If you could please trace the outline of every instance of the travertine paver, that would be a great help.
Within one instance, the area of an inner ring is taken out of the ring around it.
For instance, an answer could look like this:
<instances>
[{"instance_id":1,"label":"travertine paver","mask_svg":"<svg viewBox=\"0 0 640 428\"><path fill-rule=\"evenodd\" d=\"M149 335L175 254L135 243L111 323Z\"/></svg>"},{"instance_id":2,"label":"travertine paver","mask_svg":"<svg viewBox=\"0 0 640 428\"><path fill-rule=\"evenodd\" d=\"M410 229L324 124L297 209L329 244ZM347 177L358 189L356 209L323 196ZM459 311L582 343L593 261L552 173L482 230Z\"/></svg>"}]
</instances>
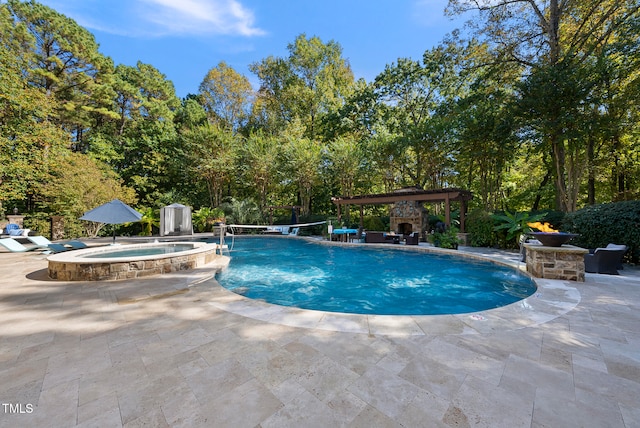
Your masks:
<instances>
[{"instance_id":1,"label":"travertine paver","mask_svg":"<svg viewBox=\"0 0 640 428\"><path fill-rule=\"evenodd\" d=\"M640 268L626 267L619 277L587 274L585 283L541 280L539 292L521 304L477 314L427 317L347 316L283 308L247 300L218 287L208 269L129 281L96 283L51 281L46 276L46 259L39 254L0 254L0 427L62 426L307 427L343 426L348 427L640 427ZM479 249L461 249L487 254L503 261L514 261L518 255Z\"/></svg>"}]
</instances>

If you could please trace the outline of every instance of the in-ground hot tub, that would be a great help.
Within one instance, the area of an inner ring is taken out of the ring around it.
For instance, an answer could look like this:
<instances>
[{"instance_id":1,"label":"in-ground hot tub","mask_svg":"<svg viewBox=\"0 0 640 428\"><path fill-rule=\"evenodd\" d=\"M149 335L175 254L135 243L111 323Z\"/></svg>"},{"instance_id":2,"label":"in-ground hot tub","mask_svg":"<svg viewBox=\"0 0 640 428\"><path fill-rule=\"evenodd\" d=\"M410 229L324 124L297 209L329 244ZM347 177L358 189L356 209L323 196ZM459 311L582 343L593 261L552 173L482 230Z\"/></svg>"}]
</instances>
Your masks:
<instances>
[{"instance_id":1,"label":"in-ground hot tub","mask_svg":"<svg viewBox=\"0 0 640 428\"><path fill-rule=\"evenodd\" d=\"M70 251L55 254L47 257L49 278L66 281L88 281L128 279L192 269L208 264L217 257L216 253L217 245L198 242L174 242L170 243L152 243L97 247Z\"/></svg>"}]
</instances>

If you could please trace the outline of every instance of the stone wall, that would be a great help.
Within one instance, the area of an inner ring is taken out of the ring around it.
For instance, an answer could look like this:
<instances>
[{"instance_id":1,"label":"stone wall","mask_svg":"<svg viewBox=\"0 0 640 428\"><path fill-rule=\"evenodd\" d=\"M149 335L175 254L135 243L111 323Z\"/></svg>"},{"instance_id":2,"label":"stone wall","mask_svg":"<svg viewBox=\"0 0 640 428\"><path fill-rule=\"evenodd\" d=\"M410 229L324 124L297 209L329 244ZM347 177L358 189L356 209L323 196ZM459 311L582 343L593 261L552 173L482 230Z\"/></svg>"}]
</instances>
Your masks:
<instances>
[{"instance_id":1,"label":"stone wall","mask_svg":"<svg viewBox=\"0 0 640 428\"><path fill-rule=\"evenodd\" d=\"M585 281L584 255L588 253L587 249L582 248L569 245L564 245L560 247L551 247L534 244L525 244L526 252L526 267L528 272L535 277L548 279L569 280L581 282Z\"/></svg>"},{"instance_id":2,"label":"stone wall","mask_svg":"<svg viewBox=\"0 0 640 428\"><path fill-rule=\"evenodd\" d=\"M63 281L93 281L131 279L193 269L207 264L219 257L216 253L217 245L210 245L205 249L196 253L180 255L176 253L166 257L144 260L120 261L116 262L97 259L89 261L91 259L73 260L71 252L64 252L49 257L48 264L48 272L51 279Z\"/></svg>"},{"instance_id":3,"label":"stone wall","mask_svg":"<svg viewBox=\"0 0 640 428\"><path fill-rule=\"evenodd\" d=\"M399 201L394 204L390 211L390 228L392 232L401 233L399 225L405 223L410 224L412 228L411 232L417 232L421 234L426 228L428 220L428 213L420 201Z\"/></svg>"}]
</instances>

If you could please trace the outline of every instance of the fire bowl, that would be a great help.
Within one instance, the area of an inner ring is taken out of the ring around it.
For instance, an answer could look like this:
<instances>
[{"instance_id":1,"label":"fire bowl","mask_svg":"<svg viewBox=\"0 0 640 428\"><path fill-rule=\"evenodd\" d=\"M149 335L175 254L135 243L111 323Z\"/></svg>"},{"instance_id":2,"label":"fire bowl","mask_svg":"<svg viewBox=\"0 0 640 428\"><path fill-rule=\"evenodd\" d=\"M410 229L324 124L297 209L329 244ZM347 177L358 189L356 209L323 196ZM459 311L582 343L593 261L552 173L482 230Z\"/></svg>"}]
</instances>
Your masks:
<instances>
[{"instance_id":1,"label":"fire bowl","mask_svg":"<svg viewBox=\"0 0 640 428\"><path fill-rule=\"evenodd\" d=\"M542 245L552 247L559 247L564 244L580 234L565 233L563 232L532 232L529 234L542 243Z\"/></svg>"}]
</instances>

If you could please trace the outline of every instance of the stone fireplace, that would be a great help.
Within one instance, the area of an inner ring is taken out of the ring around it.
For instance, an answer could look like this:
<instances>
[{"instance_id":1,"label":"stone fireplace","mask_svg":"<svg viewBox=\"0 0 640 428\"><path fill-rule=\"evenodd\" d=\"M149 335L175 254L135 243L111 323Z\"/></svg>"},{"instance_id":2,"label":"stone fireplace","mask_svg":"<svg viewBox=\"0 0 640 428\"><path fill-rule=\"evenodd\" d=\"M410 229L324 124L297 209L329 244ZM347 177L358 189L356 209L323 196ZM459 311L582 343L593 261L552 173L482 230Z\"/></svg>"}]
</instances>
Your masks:
<instances>
[{"instance_id":1,"label":"stone fireplace","mask_svg":"<svg viewBox=\"0 0 640 428\"><path fill-rule=\"evenodd\" d=\"M399 234L403 234L407 235L416 232L422 236L427 227L428 221L428 210L423 206L423 202L417 201L398 201L390 208L390 230Z\"/></svg>"}]
</instances>

